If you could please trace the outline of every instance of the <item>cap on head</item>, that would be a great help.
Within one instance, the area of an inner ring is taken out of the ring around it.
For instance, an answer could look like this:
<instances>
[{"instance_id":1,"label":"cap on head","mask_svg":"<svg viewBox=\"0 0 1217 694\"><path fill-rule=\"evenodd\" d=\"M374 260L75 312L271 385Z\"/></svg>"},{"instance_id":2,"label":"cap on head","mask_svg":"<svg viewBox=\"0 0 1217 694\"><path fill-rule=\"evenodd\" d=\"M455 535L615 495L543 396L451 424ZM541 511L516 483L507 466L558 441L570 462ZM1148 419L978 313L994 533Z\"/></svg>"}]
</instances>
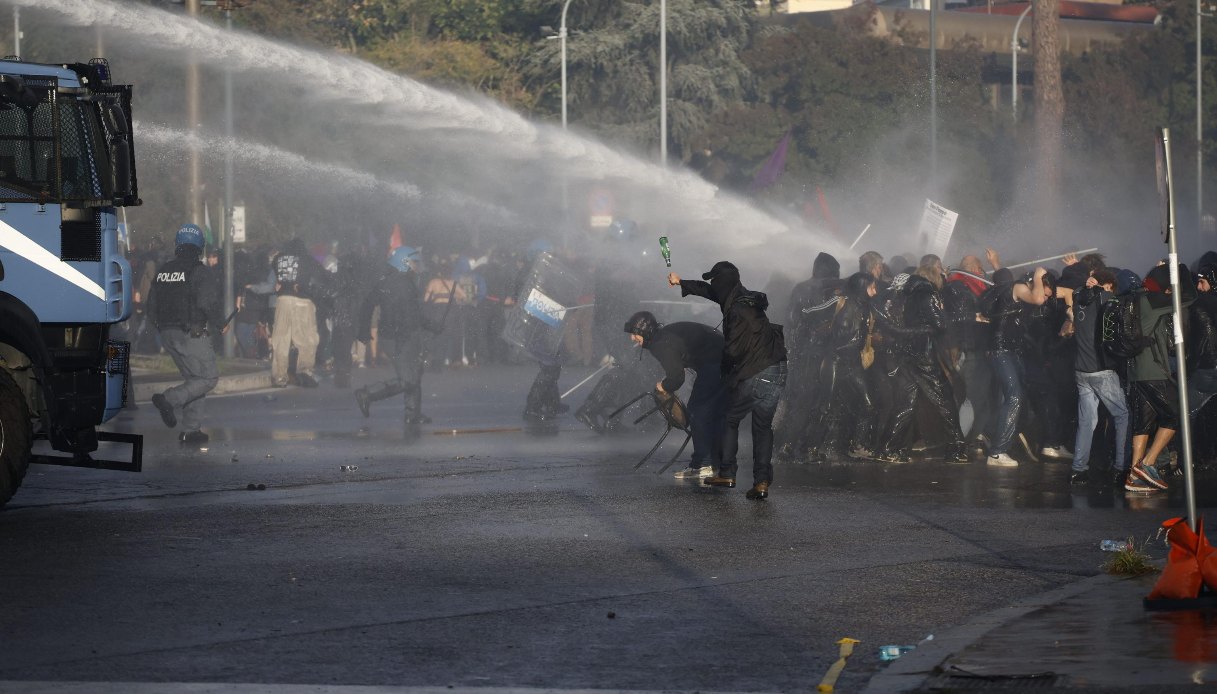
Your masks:
<instances>
[{"instance_id":1,"label":"cap on head","mask_svg":"<svg viewBox=\"0 0 1217 694\"><path fill-rule=\"evenodd\" d=\"M631 334L638 335L643 338L644 344L651 339L655 332L661 326L656 318L651 312L645 311L641 311L632 315L626 322L624 328L624 332Z\"/></svg>"},{"instance_id":2,"label":"cap on head","mask_svg":"<svg viewBox=\"0 0 1217 694\"><path fill-rule=\"evenodd\" d=\"M410 271L410 262L417 262L420 258L419 252L416 248L407 246L400 246L394 250L389 259L389 265L400 272L406 272Z\"/></svg>"},{"instance_id":3,"label":"cap on head","mask_svg":"<svg viewBox=\"0 0 1217 694\"><path fill-rule=\"evenodd\" d=\"M175 246L179 247L184 246L193 246L197 248L201 251L205 245L205 238L202 229L196 225L192 224L185 224L176 232L175 241Z\"/></svg>"},{"instance_id":4,"label":"cap on head","mask_svg":"<svg viewBox=\"0 0 1217 694\"><path fill-rule=\"evenodd\" d=\"M710 270L702 274L702 279L706 281L712 281L715 277L728 272L734 272L738 277L738 269L731 263L727 261L718 261Z\"/></svg>"}]
</instances>

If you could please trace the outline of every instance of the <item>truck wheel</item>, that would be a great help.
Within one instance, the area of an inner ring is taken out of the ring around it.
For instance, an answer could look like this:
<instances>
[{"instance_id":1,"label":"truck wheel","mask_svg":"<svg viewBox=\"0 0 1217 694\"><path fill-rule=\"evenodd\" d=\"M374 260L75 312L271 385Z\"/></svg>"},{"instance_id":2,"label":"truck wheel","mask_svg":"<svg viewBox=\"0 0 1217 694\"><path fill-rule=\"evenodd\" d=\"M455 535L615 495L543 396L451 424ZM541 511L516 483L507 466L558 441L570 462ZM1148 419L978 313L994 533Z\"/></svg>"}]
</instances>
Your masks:
<instances>
[{"instance_id":1,"label":"truck wheel","mask_svg":"<svg viewBox=\"0 0 1217 694\"><path fill-rule=\"evenodd\" d=\"M26 473L30 461L32 442L32 426L26 401L23 393L8 373L0 370L0 505L6 503L16 491Z\"/></svg>"}]
</instances>

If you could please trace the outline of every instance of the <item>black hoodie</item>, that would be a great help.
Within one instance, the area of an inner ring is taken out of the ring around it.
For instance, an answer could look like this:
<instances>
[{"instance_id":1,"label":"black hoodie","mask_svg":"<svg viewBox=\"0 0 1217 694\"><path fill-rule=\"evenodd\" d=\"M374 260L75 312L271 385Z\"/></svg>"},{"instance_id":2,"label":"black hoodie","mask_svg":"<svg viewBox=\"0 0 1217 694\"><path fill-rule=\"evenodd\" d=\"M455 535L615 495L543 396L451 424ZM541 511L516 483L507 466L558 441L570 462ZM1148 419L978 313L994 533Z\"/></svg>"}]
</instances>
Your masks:
<instances>
[{"instance_id":1,"label":"black hoodie","mask_svg":"<svg viewBox=\"0 0 1217 694\"><path fill-rule=\"evenodd\" d=\"M697 295L719 304L723 315L724 351L722 361L722 371L728 386L732 387L748 379L770 366L787 360L782 326L771 324L765 313L769 301L764 293L749 291L741 284L738 269L729 262L721 261L702 277L710 281L681 280L682 296Z\"/></svg>"}]
</instances>

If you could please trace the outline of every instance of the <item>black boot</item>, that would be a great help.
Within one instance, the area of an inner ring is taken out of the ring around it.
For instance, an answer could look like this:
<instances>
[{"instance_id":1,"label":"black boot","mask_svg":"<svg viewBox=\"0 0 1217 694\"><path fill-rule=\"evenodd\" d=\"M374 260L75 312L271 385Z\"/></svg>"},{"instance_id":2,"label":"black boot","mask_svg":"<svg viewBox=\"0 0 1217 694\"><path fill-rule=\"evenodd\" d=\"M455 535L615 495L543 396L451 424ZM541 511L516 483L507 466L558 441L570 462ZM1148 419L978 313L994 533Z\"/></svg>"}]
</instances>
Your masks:
<instances>
[{"instance_id":1,"label":"black boot","mask_svg":"<svg viewBox=\"0 0 1217 694\"><path fill-rule=\"evenodd\" d=\"M368 387L355 390L355 397L360 410L364 417L370 417L370 403L389 398L404 392L405 388L397 381L379 383Z\"/></svg>"}]
</instances>

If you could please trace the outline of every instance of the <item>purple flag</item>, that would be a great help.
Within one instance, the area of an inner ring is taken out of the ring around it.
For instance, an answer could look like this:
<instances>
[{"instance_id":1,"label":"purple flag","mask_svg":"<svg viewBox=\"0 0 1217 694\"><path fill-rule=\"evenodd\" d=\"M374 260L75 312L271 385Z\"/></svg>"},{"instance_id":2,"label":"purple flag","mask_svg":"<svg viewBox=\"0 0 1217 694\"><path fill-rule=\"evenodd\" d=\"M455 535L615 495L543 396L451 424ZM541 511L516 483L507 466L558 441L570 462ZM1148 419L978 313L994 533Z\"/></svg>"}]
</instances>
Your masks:
<instances>
[{"instance_id":1,"label":"purple flag","mask_svg":"<svg viewBox=\"0 0 1217 694\"><path fill-rule=\"evenodd\" d=\"M784 135L771 155L755 176L752 186L752 191L759 191L776 183L784 171L788 147L790 142L792 131L788 130Z\"/></svg>"}]
</instances>

